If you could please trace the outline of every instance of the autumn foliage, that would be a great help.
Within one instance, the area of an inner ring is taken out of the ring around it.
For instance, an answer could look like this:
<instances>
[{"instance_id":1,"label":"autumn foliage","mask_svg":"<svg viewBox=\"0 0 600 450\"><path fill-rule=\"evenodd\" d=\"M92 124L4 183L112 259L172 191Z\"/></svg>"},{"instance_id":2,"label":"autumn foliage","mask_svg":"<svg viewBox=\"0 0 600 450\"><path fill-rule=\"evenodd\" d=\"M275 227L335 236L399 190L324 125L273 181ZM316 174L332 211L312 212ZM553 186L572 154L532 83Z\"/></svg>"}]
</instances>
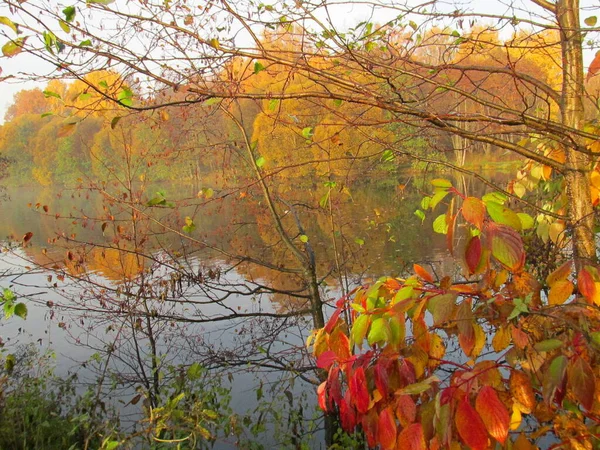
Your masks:
<instances>
[{"instance_id":1,"label":"autumn foliage","mask_svg":"<svg viewBox=\"0 0 600 450\"><path fill-rule=\"evenodd\" d=\"M421 203L429 211L448 198L448 210L434 221L434 229L447 234L450 249L462 263L461 276L437 276L418 264L414 266L414 274L404 279L383 278L370 286L361 287L337 302L335 311L324 328L315 332L309 339L318 366L327 372L327 378L318 388L319 405L326 413L338 415L341 426L347 433L362 430L369 446L385 449L460 449L513 448L517 449L554 448L593 449L600 429L600 371L599 367L600 331L600 275L597 267L587 265L576 274L572 261L567 260L540 282L529 273L521 233L535 223L529 215L512 211L506 204L506 196L492 192L479 199L463 195L446 180L433 180L434 193Z\"/></svg>"}]
</instances>

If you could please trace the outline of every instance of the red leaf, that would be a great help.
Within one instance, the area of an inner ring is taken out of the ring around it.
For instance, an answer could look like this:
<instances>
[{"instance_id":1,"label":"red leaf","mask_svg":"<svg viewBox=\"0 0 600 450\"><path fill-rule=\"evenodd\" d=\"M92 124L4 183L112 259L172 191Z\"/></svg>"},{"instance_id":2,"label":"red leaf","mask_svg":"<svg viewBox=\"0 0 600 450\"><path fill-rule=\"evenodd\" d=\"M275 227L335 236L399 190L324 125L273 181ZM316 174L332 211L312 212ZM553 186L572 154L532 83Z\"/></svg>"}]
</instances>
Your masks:
<instances>
[{"instance_id":1,"label":"red leaf","mask_svg":"<svg viewBox=\"0 0 600 450\"><path fill-rule=\"evenodd\" d=\"M383 450L395 449L397 428L395 418L391 408L387 407L379 415L378 426L377 431L379 444Z\"/></svg>"},{"instance_id":2,"label":"red leaf","mask_svg":"<svg viewBox=\"0 0 600 450\"><path fill-rule=\"evenodd\" d=\"M339 404L342 400L342 392L341 383L339 377L340 367L335 366L330 369L327 380L328 388L328 392L329 408L333 407L332 402Z\"/></svg>"},{"instance_id":3,"label":"red leaf","mask_svg":"<svg viewBox=\"0 0 600 450\"><path fill-rule=\"evenodd\" d=\"M414 264L413 267L414 272L421 278L426 281L430 283L434 283L434 279L432 275L425 269L421 266L417 264Z\"/></svg>"},{"instance_id":4,"label":"red leaf","mask_svg":"<svg viewBox=\"0 0 600 450\"><path fill-rule=\"evenodd\" d=\"M570 388L579 402L588 410L591 410L594 400L594 395L596 386L594 373L592 368L584 358L578 357L576 361L568 367L568 383Z\"/></svg>"},{"instance_id":5,"label":"red leaf","mask_svg":"<svg viewBox=\"0 0 600 450\"><path fill-rule=\"evenodd\" d=\"M351 405L349 397L349 391L346 392L346 397L340 401L339 406L339 410L342 429L348 433L352 433L357 425L357 421L356 412L353 406Z\"/></svg>"},{"instance_id":6,"label":"red leaf","mask_svg":"<svg viewBox=\"0 0 600 450\"><path fill-rule=\"evenodd\" d=\"M332 332L336 324L341 313L341 308L338 308L333 314L325 326L325 332L329 334Z\"/></svg>"},{"instance_id":7,"label":"red leaf","mask_svg":"<svg viewBox=\"0 0 600 450\"><path fill-rule=\"evenodd\" d=\"M472 197L467 197L464 201L462 207L462 214L465 219L468 222L474 225L477 229L481 230L485 217L486 209L484 203L480 200L476 198Z\"/></svg>"},{"instance_id":8,"label":"red leaf","mask_svg":"<svg viewBox=\"0 0 600 450\"><path fill-rule=\"evenodd\" d=\"M379 359L375 365L374 370L375 386L376 384L377 389L384 399L388 396L389 391L388 386L388 368L390 363L388 359Z\"/></svg>"},{"instance_id":9,"label":"red leaf","mask_svg":"<svg viewBox=\"0 0 600 450\"><path fill-rule=\"evenodd\" d=\"M369 395L365 373L363 367L359 367L349 379L349 387L353 402L358 412L363 414L367 412L369 408Z\"/></svg>"},{"instance_id":10,"label":"red leaf","mask_svg":"<svg viewBox=\"0 0 600 450\"><path fill-rule=\"evenodd\" d=\"M44 212L48 213L49 209L47 205L44 205L43 208Z\"/></svg>"},{"instance_id":11,"label":"red leaf","mask_svg":"<svg viewBox=\"0 0 600 450\"><path fill-rule=\"evenodd\" d=\"M476 410L481 417L489 434L502 444L504 444L508 435L510 420L509 414L505 406L500 400L495 390L489 386L484 386L480 391L476 399Z\"/></svg>"},{"instance_id":12,"label":"red leaf","mask_svg":"<svg viewBox=\"0 0 600 450\"><path fill-rule=\"evenodd\" d=\"M27 232L23 237L23 242L26 243L33 237L33 233L31 232Z\"/></svg>"},{"instance_id":13,"label":"red leaf","mask_svg":"<svg viewBox=\"0 0 600 450\"><path fill-rule=\"evenodd\" d=\"M585 297L589 300L593 299L595 293L595 289L594 280L591 274L588 270L587 266L580 270L577 281L578 287L579 292Z\"/></svg>"},{"instance_id":14,"label":"red leaf","mask_svg":"<svg viewBox=\"0 0 600 450\"><path fill-rule=\"evenodd\" d=\"M471 239L467 245L465 252L465 258L469 274L474 274L478 267L481 259L482 251L481 241L478 235Z\"/></svg>"},{"instance_id":15,"label":"red leaf","mask_svg":"<svg viewBox=\"0 0 600 450\"><path fill-rule=\"evenodd\" d=\"M488 437L485 425L478 413L469 403L467 397L459 403L455 417L455 422L457 430L463 442L473 450L485 450L488 446Z\"/></svg>"},{"instance_id":16,"label":"red leaf","mask_svg":"<svg viewBox=\"0 0 600 450\"><path fill-rule=\"evenodd\" d=\"M373 408L368 414L363 415L361 422L362 428L364 432L367 439L367 443L370 448L376 447L377 443L377 439L378 417L376 412Z\"/></svg>"},{"instance_id":17,"label":"red leaf","mask_svg":"<svg viewBox=\"0 0 600 450\"><path fill-rule=\"evenodd\" d=\"M320 407L323 411L327 412L326 397L326 390L327 382L325 381L320 384L317 389L318 403Z\"/></svg>"},{"instance_id":18,"label":"red leaf","mask_svg":"<svg viewBox=\"0 0 600 450\"><path fill-rule=\"evenodd\" d=\"M317 358L317 363L316 361L317 367L318 367L322 369L328 370L331 366L337 359L336 355L333 351L329 350L324 352Z\"/></svg>"},{"instance_id":19,"label":"red leaf","mask_svg":"<svg viewBox=\"0 0 600 450\"><path fill-rule=\"evenodd\" d=\"M422 425L418 423L415 423L403 429L398 437L396 445L396 449L409 450L426 450L427 446L423 429Z\"/></svg>"}]
</instances>

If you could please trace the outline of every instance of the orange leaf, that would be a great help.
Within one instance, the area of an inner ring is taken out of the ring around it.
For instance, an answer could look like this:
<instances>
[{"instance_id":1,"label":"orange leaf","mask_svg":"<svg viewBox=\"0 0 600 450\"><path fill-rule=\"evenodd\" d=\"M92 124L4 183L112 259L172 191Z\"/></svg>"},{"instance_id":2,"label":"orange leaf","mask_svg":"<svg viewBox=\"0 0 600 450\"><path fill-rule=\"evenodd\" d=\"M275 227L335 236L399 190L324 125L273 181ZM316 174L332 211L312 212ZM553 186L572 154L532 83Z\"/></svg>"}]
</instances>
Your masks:
<instances>
[{"instance_id":1,"label":"orange leaf","mask_svg":"<svg viewBox=\"0 0 600 450\"><path fill-rule=\"evenodd\" d=\"M343 331L341 327L336 327L332 334L330 335L329 344L332 351L337 355L340 360L345 360L349 359L351 355L349 339Z\"/></svg>"},{"instance_id":2,"label":"orange leaf","mask_svg":"<svg viewBox=\"0 0 600 450\"><path fill-rule=\"evenodd\" d=\"M529 339L527 333L523 332L520 328L514 327L511 328L511 333L515 346L519 348L520 349L524 349L529 343Z\"/></svg>"},{"instance_id":3,"label":"orange leaf","mask_svg":"<svg viewBox=\"0 0 600 450\"><path fill-rule=\"evenodd\" d=\"M560 305L564 303L572 294L574 290L574 286L572 282L568 280L561 280L554 283L549 292L548 301L550 305Z\"/></svg>"},{"instance_id":4,"label":"orange leaf","mask_svg":"<svg viewBox=\"0 0 600 450\"><path fill-rule=\"evenodd\" d=\"M472 197L467 197L464 201L462 207L462 214L466 221L474 225L477 229L481 230L484 222L486 210L484 203L480 200L476 198Z\"/></svg>"},{"instance_id":5,"label":"orange leaf","mask_svg":"<svg viewBox=\"0 0 600 450\"><path fill-rule=\"evenodd\" d=\"M572 268L572 261L567 261L547 276L546 281L547 285L551 287L555 282L564 280L571 274Z\"/></svg>"},{"instance_id":6,"label":"orange leaf","mask_svg":"<svg viewBox=\"0 0 600 450\"><path fill-rule=\"evenodd\" d=\"M475 344L475 332L473 326L473 316L470 302L464 300L458 308L456 316L457 325L459 333L458 336L460 345L465 354L468 355L472 352Z\"/></svg>"},{"instance_id":7,"label":"orange leaf","mask_svg":"<svg viewBox=\"0 0 600 450\"><path fill-rule=\"evenodd\" d=\"M402 426L405 427L414 422L416 418L417 409L414 401L410 395L400 395L397 400L396 411L396 415Z\"/></svg>"},{"instance_id":8,"label":"orange leaf","mask_svg":"<svg viewBox=\"0 0 600 450\"><path fill-rule=\"evenodd\" d=\"M378 425L377 429L378 435L378 441L384 450L394 449L396 442L396 436L397 430L395 418L391 408L387 407L379 415Z\"/></svg>"},{"instance_id":9,"label":"orange leaf","mask_svg":"<svg viewBox=\"0 0 600 450\"><path fill-rule=\"evenodd\" d=\"M510 390L512 397L520 403L526 410L522 412L530 413L534 408L536 403L534 394L530 379L525 373L516 370L512 370L509 381Z\"/></svg>"},{"instance_id":10,"label":"orange leaf","mask_svg":"<svg viewBox=\"0 0 600 450\"><path fill-rule=\"evenodd\" d=\"M317 389L318 403L320 407L323 411L327 412L326 399L326 388L327 382L325 381L319 385Z\"/></svg>"},{"instance_id":11,"label":"orange leaf","mask_svg":"<svg viewBox=\"0 0 600 450\"><path fill-rule=\"evenodd\" d=\"M426 281L430 283L434 283L434 279L432 275L425 269L421 266L417 264L414 264L413 267L414 272L421 278Z\"/></svg>"},{"instance_id":12,"label":"orange leaf","mask_svg":"<svg viewBox=\"0 0 600 450\"><path fill-rule=\"evenodd\" d=\"M600 51L598 51L588 69L588 73L586 79L586 81L588 81L600 71Z\"/></svg>"},{"instance_id":13,"label":"orange leaf","mask_svg":"<svg viewBox=\"0 0 600 450\"><path fill-rule=\"evenodd\" d=\"M33 233L31 232L27 232L23 237L23 243L28 243L26 242L30 241L33 236Z\"/></svg>"},{"instance_id":14,"label":"orange leaf","mask_svg":"<svg viewBox=\"0 0 600 450\"><path fill-rule=\"evenodd\" d=\"M484 386L480 391L476 399L476 410L481 417L489 434L502 444L504 444L508 435L510 420L509 414L506 408L499 398L495 390L489 386Z\"/></svg>"},{"instance_id":15,"label":"orange leaf","mask_svg":"<svg viewBox=\"0 0 600 450\"><path fill-rule=\"evenodd\" d=\"M457 430L463 442L473 450L485 450L488 446L489 441L485 425L477 411L473 408L466 397L459 403L455 417L455 422Z\"/></svg>"},{"instance_id":16,"label":"orange leaf","mask_svg":"<svg viewBox=\"0 0 600 450\"><path fill-rule=\"evenodd\" d=\"M418 423L413 423L407 427L402 430L398 437L396 445L396 449L409 450L426 450L427 446L423 429L422 425Z\"/></svg>"}]
</instances>

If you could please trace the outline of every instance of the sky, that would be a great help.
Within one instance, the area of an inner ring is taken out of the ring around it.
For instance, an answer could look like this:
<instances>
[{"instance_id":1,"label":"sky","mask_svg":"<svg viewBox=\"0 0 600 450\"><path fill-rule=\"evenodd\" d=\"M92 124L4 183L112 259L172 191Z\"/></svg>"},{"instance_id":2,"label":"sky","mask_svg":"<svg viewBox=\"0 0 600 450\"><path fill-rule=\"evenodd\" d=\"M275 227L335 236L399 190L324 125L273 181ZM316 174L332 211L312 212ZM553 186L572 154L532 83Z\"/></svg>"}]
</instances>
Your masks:
<instances>
[{"instance_id":1,"label":"sky","mask_svg":"<svg viewBox=\"0 0 600 450\"><path fill-rule=\"evenodd\" d=\"M13 101L13 95L20 90L44 86L45 82L14 80L8 80L2 81L2 78L12 74L19 74L21 79L34 79L39 75L48 73L52 70L52 66L32 56L22 53L10 59L0 56L0 124L2 123L6 110ZM506 2L502 0L474 0L466 2L459 2L458 7L468 10L481 11L491 14L519 15L536 14L540 9L527 0L518 0L511 2ZM335 19L339 24L340 29L352 26L367 18L367 8L356 1L330 1L331 4L337 4L333 8ZM600 6L596 0L582 0L582 20L586 17L596 14L600 17ZM0 25L0 46L7 42L7 36L11 35L11 30ZM452 11L457 7L457 1L439 2L440 7ZM584 62L586 69L593 59L595 51L588 49L585 53ZM11 16L5 4L0 4L0 16ZM409 5L419 5L424 0L406 0ZM382 22L390 18L376 16L370 20ZM594 37L598 41L600 33L596 32ZM44 1L42 0L29 0L30 3ZM196 2L192 0L187 3L191 5ZM391 0L380 0L384 3ZM52 4L56 0L50 0ZM127 0L116 0L122 2ZM60 9L65 6L61 4Z\"/></svg>"}]
</instances>

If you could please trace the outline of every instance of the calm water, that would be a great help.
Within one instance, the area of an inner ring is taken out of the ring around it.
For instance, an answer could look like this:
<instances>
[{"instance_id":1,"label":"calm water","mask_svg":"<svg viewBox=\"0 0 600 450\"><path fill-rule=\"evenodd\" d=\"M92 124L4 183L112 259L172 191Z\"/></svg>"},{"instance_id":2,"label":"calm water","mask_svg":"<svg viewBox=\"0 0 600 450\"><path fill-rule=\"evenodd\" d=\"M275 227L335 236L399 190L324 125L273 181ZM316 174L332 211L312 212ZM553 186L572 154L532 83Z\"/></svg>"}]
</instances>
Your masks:
<instances>
[{"instance_id":1,"label":"calm water","mask_svg":"<svg viewBox=\"0 0 600 450\"><path fill-rule=\"evenodd\" d=\"M14 319L2 324L2 338L8 342L33 342L42 352L51 348L57 355L57 373L63 376L76 371L82 384L96 384L105 364L112 377L104 379L106 399L119 406L124 417L139 415L139 406L126 405L139 386L150 387L153 370L167 371L169 365L200 363L215 370L232 389L232 407L242 414L257 407L256 387L263 383L265 391L291 369L311 380L315 374L302 370L311 363L303 344L312 327L308 316L276 318L306 308L302 281L294 271L300 267L278 233L262 197L256 191L225 191L199 195L188 187L172 185L155 195L158 188L148 188L142 193L113 186L102 195L98 191L32 188L7 189L9 199L1 202L0 236L9 250L0 255L1 286L13 288L28 303L29 315L26 321ZM415 262L432 265L435 270L450 271L453 265L445 247L445 237L432 232L431 222L443 209L430 214L423 224L414 214L424 193L431 192L427 182L417 176L360 184L331 190L331 208L319 208L319 201L328 190L321 186L287 188L276 193L283 228L302 249L301 239L307 239L314 253L323 299L336 300L345 290L383 275L398 275ZM279 396L287 389L298 400L303 392L312 400L313 387L298 377L293 384L276 385ZM461 179L457 183L472 195L482 195L484 188ZM34 234L27 246L15 246L27 232ZM229 438L221 438L217 448L232 448ZM154 197L159 205L149 209L147 202ZM152 366L152 354L158 355L157 366ZM277 444L272 435L263 442ZM304 415L313 416L311 408Z\"/></svg>"}]
</instances>

